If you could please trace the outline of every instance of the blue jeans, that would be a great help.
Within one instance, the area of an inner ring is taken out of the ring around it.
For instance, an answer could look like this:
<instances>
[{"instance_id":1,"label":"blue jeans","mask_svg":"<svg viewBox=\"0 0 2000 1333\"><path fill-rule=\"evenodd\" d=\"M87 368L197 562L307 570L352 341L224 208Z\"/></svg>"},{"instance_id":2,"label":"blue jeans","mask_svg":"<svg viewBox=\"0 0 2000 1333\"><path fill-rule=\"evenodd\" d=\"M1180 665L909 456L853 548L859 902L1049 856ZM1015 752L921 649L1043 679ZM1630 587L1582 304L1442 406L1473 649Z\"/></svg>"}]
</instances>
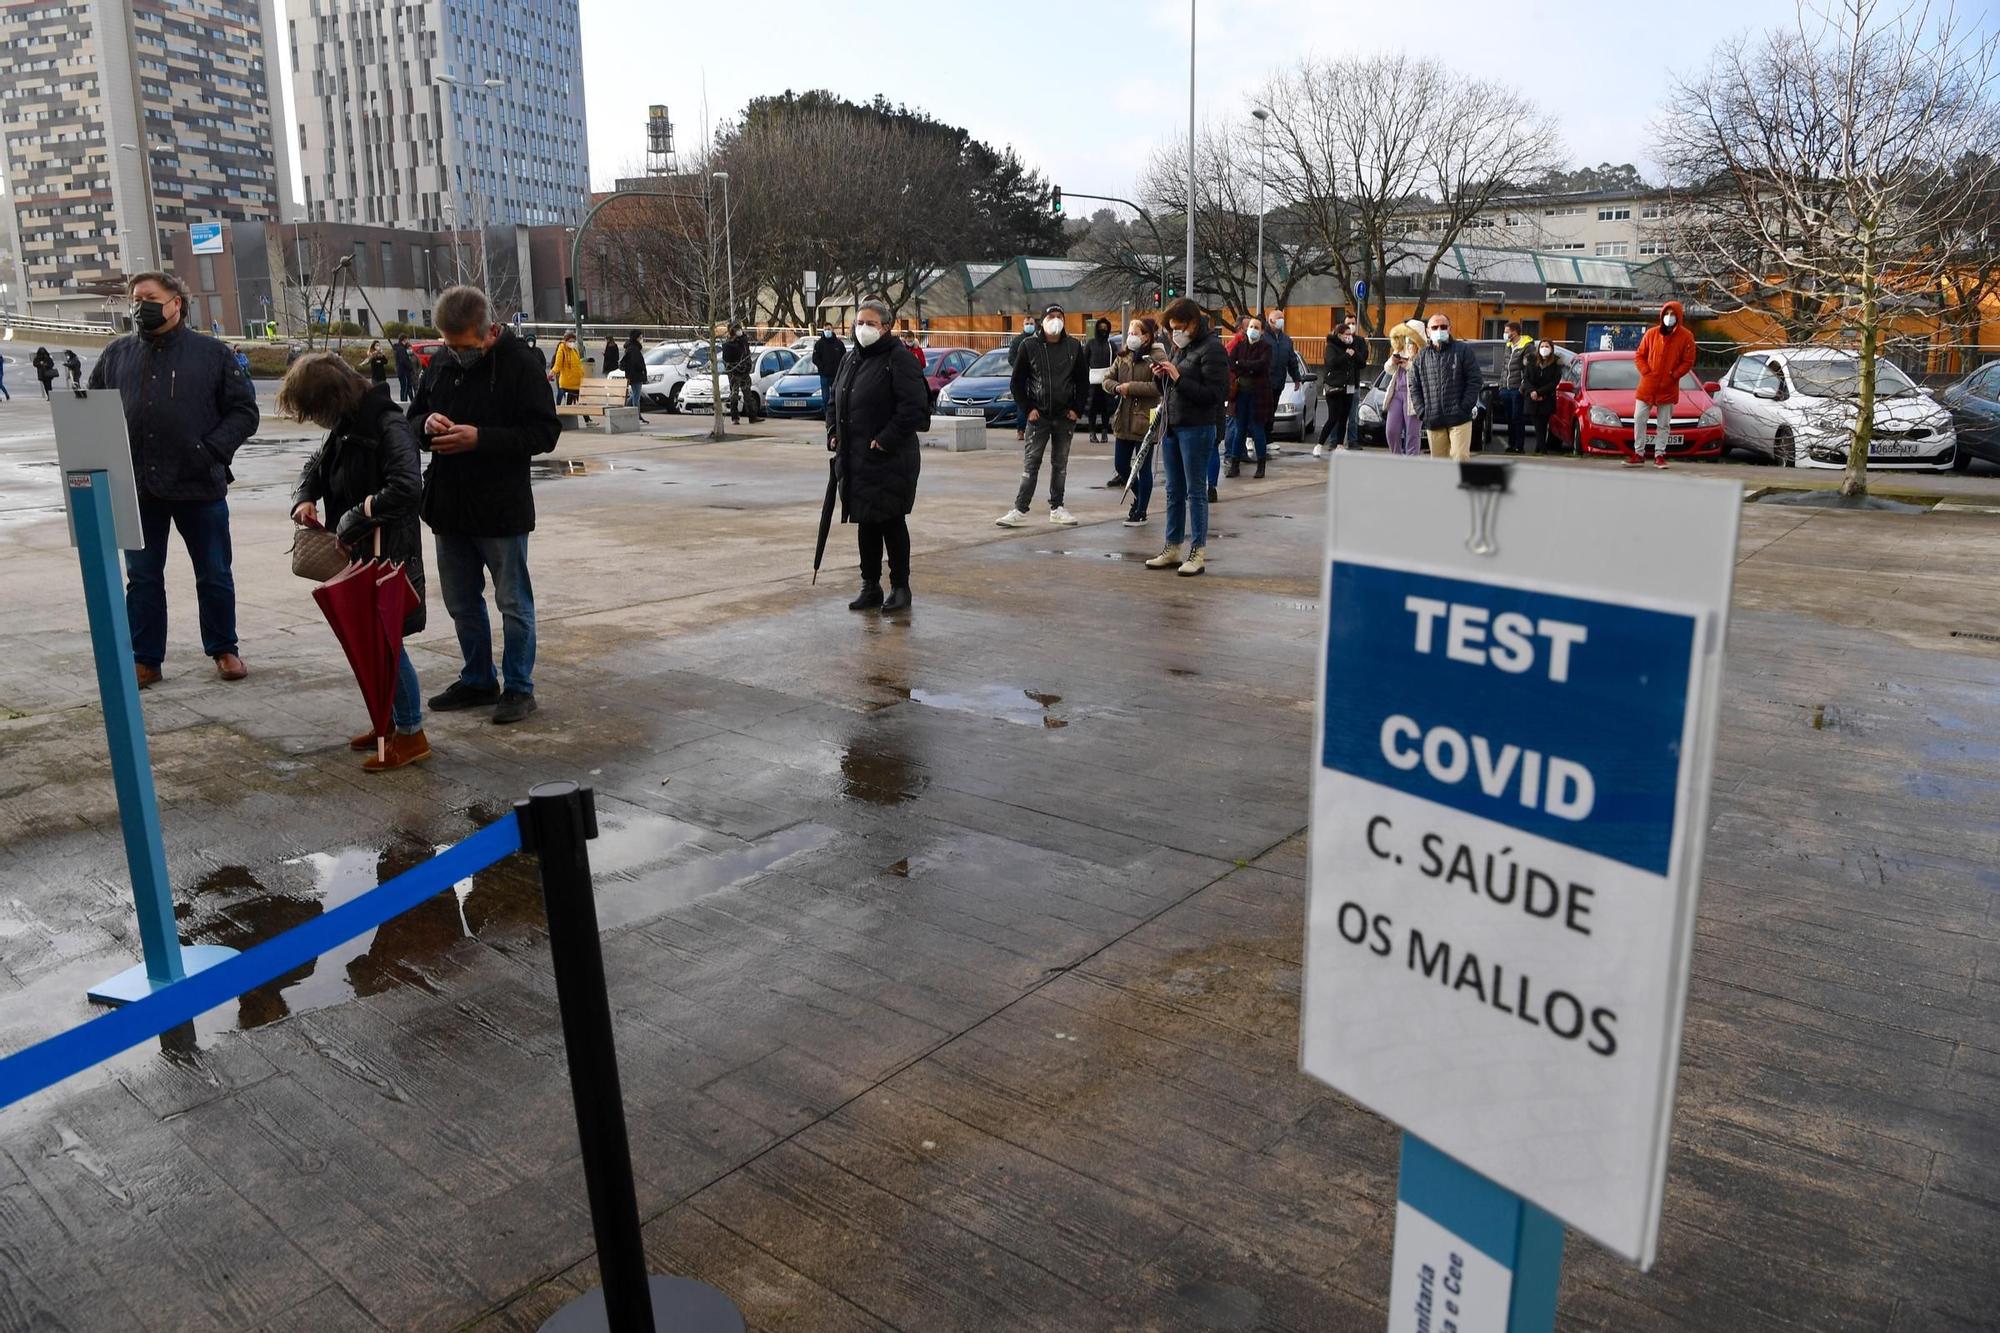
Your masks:
<instances>
[{"instance_id":1,"label":"blue jeans","mask_svg":"<svg viewBox=\"0 0 2000 1333\"><path fill-rule=\"evenodd\" d=\"M490 689L497 683L510 692L533 694L532 675L536 650L536 626L532 589L527 563L528 535L483 538L435 532L438 580L443 602L455 625L464 664L459 680L471 689ZM492 573L495 601L503 621L502 675L496 682L491 647L491 630L484 596L486 575Z\"/></svg>"},{"instance_id":2,"label":"blue jeans","mask_svg":"<svg viewBox=\"0 0 2000 1333\"><path fill-rule=\"evenodd\" d=\"M643 385L632 384L628 386L627 405L637 408L642 406Z\"/></svg>"},{"instance_id":3,"label":"blue jeans","mask_svg":"<svg viewBox=\"0 0 2000 1333\"><path fill-rule=\"evenodd\" d=\"M423 705L420 684L412 661L406 648L401 651L392 706L392 723L400 734L411 734L421 729L423 718Z\"/></svg>"},{"instance_id":4,"label":"blue jeans","mask_svg":"<svg viewBox=\"0 0 2000 1333\"><path fill-rule=\"evenodd\" d=\"M1206 483L1209 469L1218 459L1216 426L1212 425L1168 427L1161 442L1167 494L1166 542L1176 546L1189 537L1193 547L1205 547L1208 535L1208 507Z\"/></svg>"},{"instance_id":5,"label":"blue jeans","mask_svg":"<svg viewBox=\"0 0 2000 1333\"><path fill-rule=\"evenodd\" d=\"M1268 453L1268 433L1259 414L1254 396L1245 393L1237 398L1231 418L1230 454L1233 459L1242 460L1247 456L1243 440L1246 434L1255 444L1257 462L1266 462Z\"/></svg>"},{"instance_id":6,"label":"blue jeans","mask_svg":"<svg viewBox=\"0 0 2000 1333\"><path fill-rule=\"evenodd\" d=\"M211 657L238 651L229 513L226 501L165 501L141 493L139 503L145 546L126 553L127 605L135 662L157 669L165 657L168 623L164 576L169 528L177 527L195 570L200 629L205 654Z\"/></svg>"},{"instance_id":7,"label":"blue jeans","mask_svg":"<svg viewBox=\"0 0 2000 1333\"><path fill-rule=\"evenodd\" d=\"M1503 388L1499 393L1499 415L1508 427L1507 446L1508 452L1521 452L1524 447L1525 421L1523 411L1523 395L1521 390Z\"/></svg>"}]
</instances>

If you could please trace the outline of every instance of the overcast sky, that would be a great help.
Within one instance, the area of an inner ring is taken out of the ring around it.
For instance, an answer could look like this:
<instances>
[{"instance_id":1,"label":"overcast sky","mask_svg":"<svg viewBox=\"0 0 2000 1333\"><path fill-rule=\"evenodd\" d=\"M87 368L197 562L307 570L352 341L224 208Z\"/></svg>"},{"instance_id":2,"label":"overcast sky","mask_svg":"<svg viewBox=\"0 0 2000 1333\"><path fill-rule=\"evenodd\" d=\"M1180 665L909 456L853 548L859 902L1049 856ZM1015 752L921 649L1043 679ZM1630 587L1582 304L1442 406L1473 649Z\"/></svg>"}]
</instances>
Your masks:
<instances>
[{"instance_id":1,"label":"overcast sky","mask_svg":"<svg viewBox=\"0 0 2000 1333\"><path fill-rule=\"evenodd\" d=\"M629 0L581 0L592 177L599 186L643 162L645 109L656 101L668 105L683 149L699 140L704 82L710 119L723 120L756 95L822 87L861 102L880 92L1017 153L1068 190L1128 196L1151 149L1187 123L1187 0L992 0L988 3L819 0L782 6L732 0L717 4L637 6ZM1633 161L1650 174L1646 127L1667 92L1669 69L1698 69L1718 39L1791 19L1793 0L1675 0L1668 10L1641 0L1237 0L1199 0L1196 89L1202 118L1247 113L1247 100L1268 73L1305 55L1336 56L1398 49L1439 58L1457 70L1514 84L1558 120L1575 164Z\"/></svg>"}]
</instances>

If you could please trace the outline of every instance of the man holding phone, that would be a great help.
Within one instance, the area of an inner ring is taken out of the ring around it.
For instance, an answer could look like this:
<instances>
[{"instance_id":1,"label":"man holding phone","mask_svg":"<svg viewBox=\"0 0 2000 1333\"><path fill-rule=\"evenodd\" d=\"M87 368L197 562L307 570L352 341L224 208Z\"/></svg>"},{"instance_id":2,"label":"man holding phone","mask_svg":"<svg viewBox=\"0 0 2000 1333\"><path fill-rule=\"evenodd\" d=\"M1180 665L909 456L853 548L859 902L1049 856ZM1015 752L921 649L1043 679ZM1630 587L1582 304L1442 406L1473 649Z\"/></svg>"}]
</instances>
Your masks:
<instances>
[{"instance_id":1,"label":"man holding phone","mask_svg":"<svg viewBox=\"0 0 2000 1333\"><path fill-rule=\"evenodd\" d=\"M536 645L535 612L527 562L528 535L536 527L529 459L552 451L561 430L538 354L497 321L485 292L462 284L440 295L432 316L444 345L433 357L408 408L425 450L433 456L425 476L422 517L434 532L438 585L457 632L464 665L458 680L428 703L438 713L494 704L495 724L518 722L537 709L532 679ZM495 675L484 586L490 572L503 627L501 675Z\"/></svg>"}]
</instances>

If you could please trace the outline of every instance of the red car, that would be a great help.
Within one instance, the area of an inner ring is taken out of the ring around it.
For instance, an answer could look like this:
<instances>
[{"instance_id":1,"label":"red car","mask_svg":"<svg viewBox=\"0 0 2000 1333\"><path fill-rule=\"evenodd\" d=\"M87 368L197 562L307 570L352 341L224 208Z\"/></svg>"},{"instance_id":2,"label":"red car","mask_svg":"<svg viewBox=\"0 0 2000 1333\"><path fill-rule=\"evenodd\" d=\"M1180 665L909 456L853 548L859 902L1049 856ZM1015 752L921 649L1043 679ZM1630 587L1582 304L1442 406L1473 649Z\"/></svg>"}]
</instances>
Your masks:
<instances>
[{"instance_id":1,"label":"red car","mask_svg":"<svg viewBox=\"0 0 2000 1333\"><path fill-rule=\"evenodd\" d=\"M923 367L931 403L935 405L940 390L964 372L980 356L975 350L961 347L928 347L923 349L924 357Z\"/></svg>"},{"instance_id":2,"label":"red car","mask_svg":"<svg viewBox=\"0 0 2000 1333\"><path fill-rule=\"evenodd\" d=\"M1550 431L1556 440L1569 442L1578 455L1630 455L1634 445L1633 409L1640 376L1633 352L1591 352L1570 359L1558 387ZM1684 457L1719 457L1723 449L1724 429L1721 411L1711 397L1721 386L1701 383L1691 372L1682 378L1672 417L1667 453ZM1649 419L1649 432L1657 428L1657 417Z\"/></svg>"},{"instance_id":3,"label":"red car","mask_svg":"<svg viewBox=\"0 0 2000 1333\"><path fill-rule=\"evenodd\" d=\"M444 346L442 340L427 338L425 339L412 339L410 343L411 354L419 373L427 369L432 356L436 351Z\"/></svg>"}]
</instances>

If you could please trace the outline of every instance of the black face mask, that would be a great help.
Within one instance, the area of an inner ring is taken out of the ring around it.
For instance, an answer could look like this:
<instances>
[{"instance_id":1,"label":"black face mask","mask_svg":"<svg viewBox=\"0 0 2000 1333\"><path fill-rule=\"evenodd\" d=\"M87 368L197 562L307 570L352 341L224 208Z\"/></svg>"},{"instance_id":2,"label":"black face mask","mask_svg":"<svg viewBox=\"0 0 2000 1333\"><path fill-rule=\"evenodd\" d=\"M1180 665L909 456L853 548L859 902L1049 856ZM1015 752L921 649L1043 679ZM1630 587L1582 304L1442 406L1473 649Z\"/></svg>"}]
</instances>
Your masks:
<instances>
[{"instance_id":1,"label":"black face mask","mask_svg":"<svg viewBox=\"0 0 2000 1333\"><path fill-rule=\"evenodd\" d=\"M448 348L456 364L463 370L468 370L476 366L486 355L486 349L481 346L471 348Z\"/></svg>"},{"instance_id":2,"label":"black face mask","mask_svg":"<svg viewBox=\"0 0 2000 1333\"><path fill-rule=\"evenodd\" d=\"M135 324L142 332L150 334L158 331L168 322L163 303L150 300L136 301L131 308L131 315Z\"/></svg>"}]
</instances>

